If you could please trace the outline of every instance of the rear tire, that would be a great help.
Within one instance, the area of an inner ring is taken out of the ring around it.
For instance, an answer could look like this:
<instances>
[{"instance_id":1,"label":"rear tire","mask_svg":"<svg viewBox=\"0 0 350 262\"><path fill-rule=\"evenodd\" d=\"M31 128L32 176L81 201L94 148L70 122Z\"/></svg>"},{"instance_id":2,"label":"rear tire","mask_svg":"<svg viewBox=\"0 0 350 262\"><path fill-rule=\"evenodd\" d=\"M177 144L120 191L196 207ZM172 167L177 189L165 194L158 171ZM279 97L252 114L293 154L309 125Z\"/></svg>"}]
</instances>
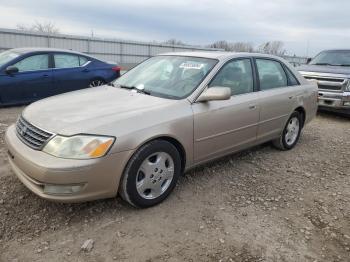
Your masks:
<instances>
[{"instance_id":1,"label":"rear tire","mask_svg":"<svg viewBox=\"0 0 350 262\"><path fill-rule=\"evenodd\" d=\"M288 120L281 135L278 139L272 141L272 143L277 149L285 151L294 148L297 143L299 140L303 125L303 117L299 112L295 111L293 113Z\"/></svg>"},{"instance_id":2,"label":"rear tire","mask_svg":"<svg viewBox=\"0 0 350 262\"><path fill-rule=\"evenodd\" d=\"M96 79L92 80L89 84L90 89L92 87L96 87L101 86L106 84L106 82L104 80L100 79Z\"/></svg>"},{"instance_id":3,"label":"rear tire","mask_svg":"<svg viewBox=\"0 0 350 262\"><path fill-rule=\"evenodd\" d=\"M140 208L147 208L158 204L168 197L174 188L181 173L181 157L175 146L168 142L163 140L154 140L141 147L130 159L125 169L120 183L119 192L121 196L125 201L134 206Z\"/></svg>"}]
</instances>

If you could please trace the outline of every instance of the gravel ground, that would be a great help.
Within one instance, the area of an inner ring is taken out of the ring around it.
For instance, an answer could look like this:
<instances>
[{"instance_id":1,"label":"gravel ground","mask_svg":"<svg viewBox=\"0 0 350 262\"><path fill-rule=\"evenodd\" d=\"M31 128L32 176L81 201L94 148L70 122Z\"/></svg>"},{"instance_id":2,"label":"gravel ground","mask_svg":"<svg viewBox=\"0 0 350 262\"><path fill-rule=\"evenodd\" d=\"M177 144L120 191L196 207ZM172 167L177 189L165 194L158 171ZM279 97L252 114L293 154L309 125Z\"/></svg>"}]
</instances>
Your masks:
<instances>
[{"instance_id":1,"label":"gravel ground","mask_svg":"<svg viewBox=\"0 0 350 262\"><path fill-rule=\"evenodd\" d=\"M172 195L160 205L144 210L137 210L129 206L118 198L81 204L56 204L40 199L27 190L14 176L8 166L3 140L4 129L15 120L22 108L7 108L0 111L0 261L248 261L350 261L350 119L330 114L320 114L304 131L300 142L294 150L286 152L277 151L267 144L222 159L195 169L183 176ZM80 248L85 243L85 250Z\"/></svg>"}]
</instances>

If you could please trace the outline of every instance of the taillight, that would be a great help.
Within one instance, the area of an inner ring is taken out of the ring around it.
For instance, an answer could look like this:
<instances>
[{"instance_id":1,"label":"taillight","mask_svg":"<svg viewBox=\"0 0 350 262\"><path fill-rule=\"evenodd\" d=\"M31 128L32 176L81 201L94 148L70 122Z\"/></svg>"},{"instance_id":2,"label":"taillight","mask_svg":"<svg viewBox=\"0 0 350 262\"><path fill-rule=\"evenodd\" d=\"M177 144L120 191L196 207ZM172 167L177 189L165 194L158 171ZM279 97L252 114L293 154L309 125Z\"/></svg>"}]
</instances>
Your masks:
<instances>
[{"instance_id":1,"label":"taillight","mask_svg":"<svg viewBox=\"0 0 350 262\"><path fill-rule=\"evenodd\" d=\"M121 67L120 66L119 66L112 67L112 70L118 72L122 71L121 70Z\"/></svg>"}]
</instances>

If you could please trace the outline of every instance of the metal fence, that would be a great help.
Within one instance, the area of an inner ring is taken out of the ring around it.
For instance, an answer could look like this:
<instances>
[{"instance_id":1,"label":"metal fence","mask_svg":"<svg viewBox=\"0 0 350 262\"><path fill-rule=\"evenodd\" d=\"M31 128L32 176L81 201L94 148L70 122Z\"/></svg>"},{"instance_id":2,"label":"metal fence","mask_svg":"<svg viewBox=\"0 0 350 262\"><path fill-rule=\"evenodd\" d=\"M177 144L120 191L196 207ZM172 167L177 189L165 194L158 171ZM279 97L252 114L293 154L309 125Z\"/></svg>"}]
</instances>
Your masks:
<instances>
[{"instance_id":1,"label":"metal fence","mask_svg":"<svg viewBox=\"0 0 350 262\"><path fill-rule=\"evenodd\" d=\"M291 56L286 56L286 55L282 57L285 59L295 66L296 66L300 65L308 63L307 62L308 57L307 59L307 57Z\"/></svg>"},{"instance_id":2,"label":"metal fence","mask_svg":"<svg viewBox=\"0 0 350 262\"><path fill-rule=\"evenodd\" d=\"M113 61L118 63L126 69L127 69L137 64L150 57L160 53L182 51L223 51L219 49L207 48L195 46L184 46L142 42L100 38L57 34L47 34L8 29L0 29L0 51L2 51L13 48L28 47L47 47L68 49L85 53L106 61ZM293 56L285 56L283 57L294 65L305 64L306 62L306 58Z\"/></svg>"},{"instance_id":3,"label":"metal fence","mask_svg":"<svg viewBox=\"0 0 350 262\"><path fill-rule=\"evenodd\" d=\"M114 61L127 68L135 65L150 57L160 53L182 51L216 51L220 49L205 48L194 46L183 46L133 41L120 40L89 37L77 36L58 34L50 34L50 35L32 32L26 32L18 30L0 29L0 52L11 48L30 47L46 47L68 49L85 53L106 61Z\"/></svg>"}]
</instances>

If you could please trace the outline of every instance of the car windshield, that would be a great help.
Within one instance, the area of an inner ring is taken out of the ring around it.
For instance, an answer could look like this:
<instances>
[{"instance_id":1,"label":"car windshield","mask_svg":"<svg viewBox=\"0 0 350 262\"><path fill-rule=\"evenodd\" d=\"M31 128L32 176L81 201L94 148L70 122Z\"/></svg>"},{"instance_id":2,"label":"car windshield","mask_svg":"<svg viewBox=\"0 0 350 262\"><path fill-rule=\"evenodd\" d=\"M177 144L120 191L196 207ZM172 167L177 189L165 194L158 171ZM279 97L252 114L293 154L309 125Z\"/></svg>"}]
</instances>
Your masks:
<instances>
[{"instance_id":1,"label":"car windshield","mask_svg":"<svg viewBox=\"0 0 350 262\"><path fill-rule=\"evenodd\" d=\"M0 67L7 63L13 59L19 56L19 54L11 51L7 51L0 53Z\"/></svg>"},{"instance_id":2,"label":"car windshield","mask_svg":"<svg viewBox=\"0 0 350 262\"><path fill-rule=\"evenodd\" d=\"M310 63L312 65L322 65L341 66L350 66L350 51L335 50L333 51L324 51L317 55Z\"/></svg>"},{"instance_id":3,"label":"car windshield","mask_svg":"<svg viewBox=\"0 0 350 262\"><path fill-rule=\"evenodd\" d=\"M113 83L117 87L135 89L150 95L173 99L179 99L184 98L193 92L211 70L218 61L214 59L180 56L156 56L145 61L123 75Z\"/></svg>"}]
</instances>

